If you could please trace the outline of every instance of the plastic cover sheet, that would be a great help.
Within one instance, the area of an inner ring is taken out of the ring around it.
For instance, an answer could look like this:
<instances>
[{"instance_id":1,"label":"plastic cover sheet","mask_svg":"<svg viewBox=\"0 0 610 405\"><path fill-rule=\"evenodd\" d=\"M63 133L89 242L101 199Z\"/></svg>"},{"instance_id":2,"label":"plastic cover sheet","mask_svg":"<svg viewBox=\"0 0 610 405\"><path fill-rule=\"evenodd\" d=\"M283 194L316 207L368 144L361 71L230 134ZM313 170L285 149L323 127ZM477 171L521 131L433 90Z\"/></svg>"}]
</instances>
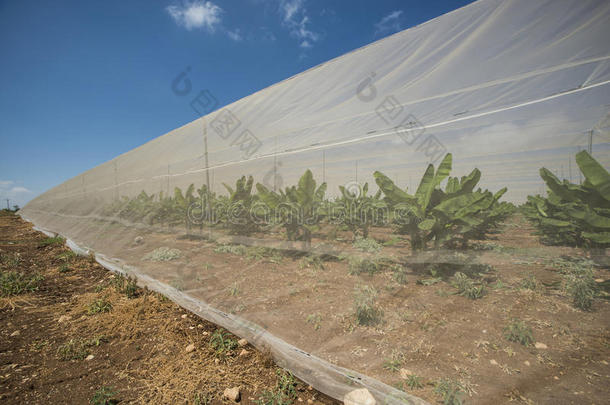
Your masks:
<instances>
[{"instance_id":1,"label":"plastic cover sheet","mask_svg":"<svg viewBox=\"0 0 610 405\"><path fill-rule=\"evenodd\" d=\"M509 188L503 199L517 203L545 189L537 170L543 166L576 182L578 173L573 154L591 144L596 159L607 168L610 164L609 108L610 100L610 3L602 0L482 0L332 60L226 106L63 183L31 201L20 213L40 227L64 235L80 246L94 251L107 266L139 276L139 281L164 292L185 307L272 351L281 364L324 392L339 399L357 387L366 386L379 401L420 403L418 399L393 388L376 347L376 330L352 325L352 293L363 281L335 263L320 271L298 261L265 259L267 264L225 251L230 244L300 250L337 256L351 254L351 245L316 234L310 243L286 242L280 227L265 227L247 236L234 235L221 225L191 218L202 202L194 201L183 222L171 209L135 220L122 214L127 209L124 202L144 192L156 202L190 186L208 185L217 196L228 195L223 183L233 186L241 175L252 175L255 182L277 190L296 183L308 168L318 183L327 182L326 199L340 196L339 185L357 189L367 183L372 194L378 190L372 173L377 169L413 192L428 163L438 164L446 152L453 153L453 175L464 175L477 166L482 172L480 187L492 189ZM149 254L163 247L180 251L176 260L154 261ZM311 326L319 313L333 322L321 333ZM396 324L389 320L379 332L399 338ZM389 256L412 258L407 250L393 249ZM371 281L380 293L379 301L384 301L383 281ZM399 309L385 308L386 315Z\"/></svg>"}]
</instances>

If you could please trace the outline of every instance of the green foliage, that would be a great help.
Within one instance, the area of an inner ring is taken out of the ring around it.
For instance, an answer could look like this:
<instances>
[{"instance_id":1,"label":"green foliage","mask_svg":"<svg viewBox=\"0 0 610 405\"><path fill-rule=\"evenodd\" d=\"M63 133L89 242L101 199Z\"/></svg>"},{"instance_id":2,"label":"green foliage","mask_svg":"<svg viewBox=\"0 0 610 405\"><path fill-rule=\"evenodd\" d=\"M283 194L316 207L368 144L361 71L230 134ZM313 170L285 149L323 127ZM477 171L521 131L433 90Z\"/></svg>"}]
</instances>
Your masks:
<instances>
[{"instance_id":1,"label":"green foliage","mask_svg":"<svg viewBox=\"0 0 610 405\"><path fill-rule=\"evenodd\" d=\"M278 193L269 190L263 185L259 183L256 185L260 199L274 214L274 221L285 228L287 240L311 242L312 232L318 229L318 225L321 220L320 210L326 190L327 184L323 183L317 188L312 172L308 169L300 179L297 186L291 186Z\"/></svg>"},{"instance_id":2,"label":"green foliage","mask_svg":"<svg viewBox=\"0 0 610 405\"><path fill-rule=\"evenodd\" d=\"M512 319L509 323L504 329L504 337L510 341L519 343L525 346L530 346L534 341L532 329L523 322L517 319Z\"/></svg>"},{"instance_id":3,"label":"green foliage","mask_svg":"<svg viewBox=\"0 0 610 405\"><path fill-rule=\"evenodd\" d=\"M353 247L360 250L364 252L372 253L376 253L380 251L382 247L376 240L369 238L357 238L353 243Z\"/></svg>"},{"instance_id":4,"label":"green foliage","mask_svg":"<svg viewBox=\"0 0 610 405\"><path fill-rule=\"evenodd\" d=\"M95 392L90 402L93 405L111 405L119 403L119 402L115 397L117 394L113 387L101 387Z\"/></svg>"},{"instance_id":5,"label":"green foliage","mask_svg":"<svg viewBox=\"0 0 610 405\"><path fill-rule=\"evenodd\" d=\"M64 238L60 236L55 236L57 237L48 237L39 242L39 246L42 247L58 245L62 245L66 243Z\"/></svg>"},{"instance_id":6,"label":"green foliage","mask_svg":"<svg viewBox=\"0 0 610 405\"><path fill-rule=\"evenodd\" d=\"M112 304L105 298L101 298L93 301L88 305L87 312L90 315L99 314L97 313L110 312L112 309Z\"/></svg>"},{"instance_id":7,"label":"green foliage","mask_svg":"<svg viewBox=\"0 0 610 405\"><path fill-rule=\"evenodd\" d=\"M166 247L159 247L143 257L143 260L155 261L160 262L169 261L177 259L181 257L181 253L179 249L172 248Z\"/></svg>"},{"instance_id":8,"label":"green foliage","mask_svg":"<svg viewBox=\"0 0 610 405\"><path fill-rule=\"evenodd\" d=\"M538 283L534 275L533 274L529 274L528 276L523 279L522 280L520 284L522 288L532 290L536 290L538 287Z\"/></svg>"},{"instance_id":9,"label":"green foliage","mask_svg":"<svg viewBox=\"0 0 610 405\"><path fill-rule=\"evenodd\" d=\"M214 351L216 356L222 358L226 357L229 353L238 347L238 343L236 339L232 338L229 333L221 329L217 329L212 335L210 339L209 345Z\"/></svg>"},{"instance_id":10,"label":"green foliage","mask_svg":"<svg viewBox=\"0 0 610 405\"><path fill-rule=\"evenodd\" d=\"M228 253L236 255L242 256L246 254L248 250L246 246L242 245L232 245L229 244L225 245L218 245L218 246L214 248L214 252L217 253Z\"/></svg>"},{"instance_id":11,"label":"green foliage","mask_svg":"<svg viewBox=\"0 0 610 405\"><path fill-rule=\"evenodd\" d=\"M459 382L449 379L444 378L438 381L435 386L434 391L441 399L442 403L445 405L463 405L463 396L465 392L463 386Z\"/></svg>"},{"instance_id":12,"label":"green foliage","mask_svg":"<svg viewBox=\"0 0 610 405\"><path fill-rule=\"evenodd\" d=\"M589 248L605 248L610 247L610 173L584 150L576 154L576 161L585 179L584 184L578 185L565 180L561 181L550 171L545 168L540 168L540 175L547 185L547 197L538 196L528 196L528 201L522 208L524 215L537 226L544 241L551 244L578 246Z\"/></svg>"},{"instance_id":13,"label":"green foliage","mask_svg":"<svg viewBox=\"0 0 610 405\"><path fill-rule=\"evenodd\" d=\"M2 271L0 274L0 295L3 297L17 295L29 292L37 291L44 277L37 273L29 274L13 271Z\"/></svg>"},{"instance_id":14,"label":"green foliage","mask_svg":"<svg viewBox=\"0 0 610 405\"><path fill-rule=\"evenodd\" d=\"M248 235L259 230L259 225L252 214L254 205L258 198L252 192L254 181L252 176L247 177L243 176L236 181L235 189L223 183L229 194L229 202L224 219L227 227L230 233L242 235Z\"/></svg>"},{"instance_id":15,"label":"green foliage","mask_svg":"<svg viewBox=\"0 0 610 405\"><path fill-rule=\"evenodd\" d=\"M129 299L137 298L138 294L137 280L134 278L124 276L118 273L113 279L112 283L116 291L121 294L126 294L124 295Z\"/></svg>"},{"instance_id":16,"label":"green foliage","mask_svg":"<svg viewBox=\"0 0 610 405\"><path fill-rule=\"evenodd\" d=\"M375 300L377 296L377 291L372 286L368 286L360 286L356 288L355 297L355 313L356 319L359 325L375 325L381 322L382 312L376 305Z\"/></svg>"},{"instance_id":17,"label":"green foliage","mask_svg":"<svg viewBox=\"0 0 610 405\"><path fill-rule=\"evenodd\" d=\"M474 190L482 175L478 169L474 169L470 174L459 179L448 177L452 167L452 154L447 154L435 172L434 165L430 164L422 178L415 194L411 195L401 189L385 175L377 171L374 174L376 182L385 195L386 202L393 208L394 221L398 226L398 233L409 235L412 250L425 250L430 241L434 241L434 248L453 247L459 244L466 246L470 238L482 238L511 213L514 208L510 204L499 203L499 199L506 191L506 187L495 194L488 191ZM441 189L441 183L447 178L445 190Z\"/></svg>"},{"instance_id":18,"label":"green foliage","mask_svg":"<svg viewBox=\"0 0 610 405\"><path fill-rule=\"evenodd\" d=\"M373 196L368 196L368 183L365 183L363 187L357 192L353 192L347 189L343 186L339 186L341 197L335 200L328 214L331 216L331 222L346 226L352 233L355 239L359 237L364 239L368 239L369 230L371 226L385 222L387 204L381 200L381 189Z\"/></svg>"},{"instance_id":19,"label":"green foliage","mask_svg":"<svg viewBox=\"0 0 610 405\"><path fill-rule=\"evenodd\" d=\"M359 275L365 273L372 275L379 271L380 266L376 260L369 258L363 258L355 256L349 256L348 259L348 264L349 274L354 275Z\"/></svg>"},{"instance_id":20,"label":"green foliage","mask_svg":"<svg viewBox=\"0 0 610 405\"><path fill-rule=\"evenodd\" d=\"M58 358L65 361L72 360L84 360L90 353L89 347L100 346L102 342L107 342L107 339L103 336L98 336L88 340L80 339L72 339L57 348L57 354Z\"/></svg>"},{"instance_id":21,"label":"green foliage","mask_svg":"<svg viewBox=\"0 0 610 405\"><path fill-rule=\"evenodd\" d=\"M290 372L278 369L276 372L277 373L278 379L274 390L268 390L264 391L259 400L255 401L258 405L290 405L297 398L296 381L294 377Z\"/></svg>"},{"instance_id":22,"label":"green foliage","mask_svg":"<svg viewBox=\"0 0 610 405\"><path fill-rule=\"evenodd\" d=\"M402 284L403 285L408 283L407 274L406 268L404 266L400 265L394 265L390 268L392 268L393 274L393 278L398 284Z\"/></svg>"},{"instance_id":23,"label":"green foliage","mask_svg":"<svg viewBox=\"0 0 610 405\"><path fill-rule=\"evenodd\" d=\"M410 375L406 378L405 385L408 387L413 390L414 389L418 389L423 388L423 384L421 380L421 378L416 375Z\"/></svg>"},{"instance_id":24,"label":"green foliage","mask_svg":"<svg viewBox=\"0 0 610 405\"><path fill-rule=\"evenodd\" d=\"M457 271L454 276L453 285L458 291L459 294L474 300L482 297L484 293L484 286L475 282L463 273Z\"/></svg>"}]
</instances>

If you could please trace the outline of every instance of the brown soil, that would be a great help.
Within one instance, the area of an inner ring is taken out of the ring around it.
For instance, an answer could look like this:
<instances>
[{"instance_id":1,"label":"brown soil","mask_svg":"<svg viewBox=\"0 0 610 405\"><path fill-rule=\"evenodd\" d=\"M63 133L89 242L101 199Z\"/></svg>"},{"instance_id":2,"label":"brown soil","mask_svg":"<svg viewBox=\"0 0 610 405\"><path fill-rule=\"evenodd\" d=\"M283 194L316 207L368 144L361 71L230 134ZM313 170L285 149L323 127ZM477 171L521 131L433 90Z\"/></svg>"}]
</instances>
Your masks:
<instances>
[{"instance_id":1,"label":"brown soil","mask_svg":"<svg viewBox=\"0 0 610 405\"><path fill-rule=\"evenodd\" d=\"M610 301L596 299L590 312L574 308L570 298L558 285L563 278L552 261L563 255L582 257L585 253L575 248L542 246L529 223L517 215L508 221L500 232L480 244L483 249L466 251L480 262L491 265L493 269L482 277L487 292L482 299L474 300L456 295L449 276L432 285L423 285L416 282L432 275L407 265L406 284L396 283L389 269L373 274L350 275L347 261L326 261L323 268L305 265L299 256L253 257L217 251L223 240L208 241L180 236L178 230L155 232L114 224L94 224L99 231L93 241L83 233L83 241L95 249L98 241L103 242L104 253L121 258L152 276L224 311L235 313L262 326L281 338L332 363L367 374L432 402L440 400L433 387L438 380L448 378L461 383L467 391L466 402L493 404L514 402L559 404L608 403L610 376ZM354 314L354 290L359 285L372 285L378 292L376 303L383 312L382 322L374 326L357 325ZM546 345L547 349L506 341L503 329L516 317L532 328L535 341ZM144 260L145 256L160 246L167 246L181 250L181 259L160 263ZM391 357L399 360L399 366L420 377L424 387L411 389L397 370L387 367ZM399 262L409 255L408 242L402 238L396 245L383 248L382 254ZM389 228L373 230L371 235L380 241L396 237ZM331 241L339 250L352 251L350 236L346 234L338 241ZM538 282L534 290L521 287L523 280L532 274ZM595 268L595 279L610 279L608 269ZM133 243L136 236L143 236L143 243ZM274 236L261 234L266 240Z\"/></svg>"},{"instance_id":2,"label":"brown soil","mask_svg":"<svg viewBox=\"0 0 610 405\"><path fill-rule=\"evenodd\" d=\"M120 403L229 403L221 398L225 389L240 386L242 390L242 403L253 403L265 391L274 389L277 381L276 368L269 356L259 352L249 345L234 350L220 359L209 345L211 336L218 328L188 313L158 294L138 290L136 298L129 298L112 287L115 276L90 259L82 257L61 258L69 249L59 243L43 247L40 242L47 238L17 216L2 213L0 217L0 254L12 260L11 265L0 261L1 271L15 270L27 274L37 273L45 276L38 290L20 295L0 298L0 402L5 404L62 403L88 403L100 388L112 386ZM297 381L298 402L331 404L336 402ZM77 346L84 344L80 357L90 354L92 359L61 360L61 348L72 342ZM100 298L113 305L109 312L88 314L89 305ZM194 351L186 352L186 346L194 344ZM59 271L65 263L69 271ZM243 348L248 352L240 355Z\"/></svg>"}]
</instances>

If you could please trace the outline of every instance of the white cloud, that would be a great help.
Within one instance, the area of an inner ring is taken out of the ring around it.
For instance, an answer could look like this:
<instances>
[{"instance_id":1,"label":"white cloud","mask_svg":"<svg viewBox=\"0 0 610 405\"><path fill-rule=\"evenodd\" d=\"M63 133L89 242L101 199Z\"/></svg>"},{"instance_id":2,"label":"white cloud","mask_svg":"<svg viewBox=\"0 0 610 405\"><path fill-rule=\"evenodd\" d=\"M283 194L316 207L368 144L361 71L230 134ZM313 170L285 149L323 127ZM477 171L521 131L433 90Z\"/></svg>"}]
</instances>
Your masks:
<instances>
[{"instance_id":1,"label":"white cloud","mask_svg":"<svg viewBox=\"0 0 610 405\"><path fill-rule=\"evenodd\" d=\"M12 206L16 204L21 206L25 202L31 198L32 191L22 186L15 185L15 182L10 180L0 180L0 208L1 208L6 206L6 199L10 199L10 205Z\"/></svg>"},{"instance_id":2,"label":"white cloud","mask_svg":"<svg viewBox=\"0 0 610 405\"><path fill-rule=\"evenodd\" d=\"M400 18L403 12L402 10L396 10L383 17L380 21L375 24L375 35L379 35L389 33L399 32L402 28L401 27Z\"/></svg>"},{"instance_id":3,"label":"white cloud","mask_svg":"<svg viewBox=\"0 0 610 405\"><path fill-rule=\"evenodd\" d=\"M319 40L320 35L308 28L311 22L306 9L304 6L306 0L280 0L280 5L279 9L283 24L285 26L290 30L290 34L298 40L300 48L311 48L315 42Z\"/></svg>"},{"instance_id":4,"label":"white cloud","mask_svg":"<svg viewBox=\"0 0 610 405\"><path fill-rule=\"evenodd\" d=\"M239 29L236 29L232 31L227 31L227 36L234 41L241 41L243 38L241 34Z\"/></svg>"},{"instance_id":5,"label":"white cloud","mask_svg":"<svg viewBox=\"0 0 610 405\"><path fill-rule=\"evenodd\" d=\"M219 6L209 1L203 1L199 0L191 1L186 0L182 5L170 5L165 9L178 25L183 26L188 30L195 28L203 28L210 32L214 32L217 27L221 22L221 15L223 11Z\"/></svg>"}]
</instances>

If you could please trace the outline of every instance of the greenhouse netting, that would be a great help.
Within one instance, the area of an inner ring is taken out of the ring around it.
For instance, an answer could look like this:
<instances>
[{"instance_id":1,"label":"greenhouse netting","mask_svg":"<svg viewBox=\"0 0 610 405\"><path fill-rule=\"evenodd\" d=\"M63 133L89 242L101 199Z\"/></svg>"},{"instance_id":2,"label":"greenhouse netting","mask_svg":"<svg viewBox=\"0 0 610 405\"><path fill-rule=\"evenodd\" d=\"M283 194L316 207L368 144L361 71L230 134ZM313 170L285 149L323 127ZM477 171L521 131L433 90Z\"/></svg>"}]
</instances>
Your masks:
<instances>
[{"instance_id":1,"label":"greenhouse netting","mask_svg":"<svg viewBox=\"0 0 610 405\"><path fill-rule=\"evenodd\" d=\"M138 278L139 283L161 292L193 312L270 351L281 366L328 395L339 399L364 387L381 403L426 403L395 384L398 368L425 367L430 351L462 356L450 343L471 327L470 319L483 316L475 309L456 313L451 309L459 295L480 298L504 267L549 260L577 251L594 261L602 261L610 241L610 115L610 2L603 0L482 0L348 53L217 110L209 93L201 92L188 101L202 117L69 180L32 200L20 214L42 229L64 236L109 268ZM526 226L535 227L538 236L525 240L513 233ZM447 329L441 321L444 316L460 318L461 328ZM443 298L436 286L447 280L445 292L455 287L456 294ZM450 300L430 309L433 299Z\"/></svg>"}]
</instances>

